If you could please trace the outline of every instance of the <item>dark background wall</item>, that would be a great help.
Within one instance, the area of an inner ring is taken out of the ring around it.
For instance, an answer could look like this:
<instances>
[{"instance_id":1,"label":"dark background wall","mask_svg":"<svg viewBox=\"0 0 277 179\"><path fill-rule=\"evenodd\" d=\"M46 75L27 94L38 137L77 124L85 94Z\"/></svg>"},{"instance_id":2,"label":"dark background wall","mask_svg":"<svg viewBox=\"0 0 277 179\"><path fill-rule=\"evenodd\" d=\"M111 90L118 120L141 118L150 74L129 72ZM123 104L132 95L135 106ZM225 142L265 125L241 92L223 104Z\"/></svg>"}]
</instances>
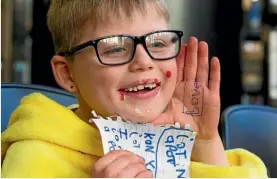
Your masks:
<instances>
[{"instance_id":1,"label":"dark background wall","mask_svg":"<svg viewBox=\"0 0 277 179\"><path fill-rule=\"evenodd\" d=\"M32 83L50 86L58 87L53 77L50 62L51 59L54 54L54 48L51 35L47 27L46 20L46 15L48 10L49 4L44 0L34 0L33 3L34 8L33 9L33 27L31 32L31 36L33 40L32 51L32 58L31 77Z\"/></svg>"},{"instance_id":2,"label":"dark background wall","mask_svg":"<svg viewBox=\"0 0 277 179\"><path fill-rule=\"evenodd\" d=\"M221 88L222 104L222 109L234 104L239 104L242 93L241 81L240 58L240 32L243 20L243 14L241 6L241 1L239 0L225 1L219 0L217 1L216 22L216 32L217 36L216 41L216 54L219 58L222 66L222 72L221 70L222 78Z\"/></svg>"},{"instance_id":3,"label":"dark background wall","mask_svg":"<svg viewBox=\"0 0 277 179\"><path fill-rule=\"evenodd\" d=\"M240 103L240 97L242 93L241 83L240 60L240 51L239 47L240 41L240 33L242 24L243 16L241 5L241 0L226 1L218 0L176 0L172 1L168 0L169 8L171 15L173 28L181 28L184 32L184 42L191 36L195 36L200 40L208 41L209 47L210 57L215 56L219 57L221 65L221 76L222 80L221 84L221 88L222 110L231 105Z\"/></svg>"}]
</instances>

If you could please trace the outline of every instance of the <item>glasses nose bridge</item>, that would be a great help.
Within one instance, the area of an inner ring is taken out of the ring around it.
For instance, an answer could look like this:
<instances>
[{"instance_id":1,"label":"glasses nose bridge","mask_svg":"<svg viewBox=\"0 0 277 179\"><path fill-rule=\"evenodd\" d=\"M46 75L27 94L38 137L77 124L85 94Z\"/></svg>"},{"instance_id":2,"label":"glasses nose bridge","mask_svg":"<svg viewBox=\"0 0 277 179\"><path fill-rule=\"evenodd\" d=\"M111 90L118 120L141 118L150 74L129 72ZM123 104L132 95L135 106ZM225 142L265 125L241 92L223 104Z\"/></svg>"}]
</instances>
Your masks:
<instances>
[{"instance_id":1,"label":"glasses nose bridge","mask_svg":"<svg viewBox=\"0 0 277 179\"><path fill-rule=\"evenodd\" d=\"M137 45L142 44L143 48L147 51L146 44L145 42L146 36L135 36L134 39L135 45L135 49L134 49L136 52Z\"/></svg>"}]
</instances>

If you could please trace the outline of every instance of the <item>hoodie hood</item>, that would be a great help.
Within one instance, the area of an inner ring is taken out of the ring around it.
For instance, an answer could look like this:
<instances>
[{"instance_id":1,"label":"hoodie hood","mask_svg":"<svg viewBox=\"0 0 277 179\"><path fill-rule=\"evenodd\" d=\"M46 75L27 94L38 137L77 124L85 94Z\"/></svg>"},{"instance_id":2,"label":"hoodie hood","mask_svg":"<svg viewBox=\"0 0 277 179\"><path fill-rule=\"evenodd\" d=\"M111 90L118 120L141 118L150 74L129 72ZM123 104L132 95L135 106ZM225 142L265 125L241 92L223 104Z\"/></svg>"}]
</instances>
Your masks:
<instances>
[{"instance_id":1,"label":"hoodie hood","mask_svg":"<svg viewBox=\"0 0 277 179\"><path fill-rule=\"evenodd\" d=\"M61 105L39 93L34 93L22 98L20 104L12 114L7 129L2 134L2 157L4 156L7 149L10 144L23 140L38 140L51 143L84 153L97 156L103 156L101 137L98 129L94 128L82 120L70 109Z\"/></svg>"}]
</instances>

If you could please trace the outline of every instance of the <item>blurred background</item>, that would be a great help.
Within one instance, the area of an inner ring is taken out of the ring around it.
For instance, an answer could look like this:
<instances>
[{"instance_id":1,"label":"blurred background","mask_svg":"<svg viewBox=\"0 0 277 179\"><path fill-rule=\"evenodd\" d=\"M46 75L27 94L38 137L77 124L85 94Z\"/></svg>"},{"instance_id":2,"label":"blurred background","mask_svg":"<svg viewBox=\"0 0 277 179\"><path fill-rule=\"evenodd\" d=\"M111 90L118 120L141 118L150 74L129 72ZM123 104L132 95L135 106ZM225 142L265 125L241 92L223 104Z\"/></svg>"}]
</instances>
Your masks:
<instances>
[{"instance_id":1,"label":"blurred background","mask_svg":"<svg viewBox=\"0 0 277 179\"><path fill-rule=\"evenodd\" d=\"M191 36L207 41L210 47L210 56L218 56L220 60L222 68L221 99L222 97L222 110L229 106L236 104L257 104L273 106L277 107L277 0L234 0L230 1L216 0L168 0L168 4L171 16L171 21L173 29L180 29L184 31L184 43ZM46 14L49 6L49 2L42 0L2 0L1 5L1 69L2 82L14 82L30 84L39 84L49 86L58 87L53 78L50 65L51 58L54 54L54 49L50 33L46 25Z\"/></svg>"}]
</instances>

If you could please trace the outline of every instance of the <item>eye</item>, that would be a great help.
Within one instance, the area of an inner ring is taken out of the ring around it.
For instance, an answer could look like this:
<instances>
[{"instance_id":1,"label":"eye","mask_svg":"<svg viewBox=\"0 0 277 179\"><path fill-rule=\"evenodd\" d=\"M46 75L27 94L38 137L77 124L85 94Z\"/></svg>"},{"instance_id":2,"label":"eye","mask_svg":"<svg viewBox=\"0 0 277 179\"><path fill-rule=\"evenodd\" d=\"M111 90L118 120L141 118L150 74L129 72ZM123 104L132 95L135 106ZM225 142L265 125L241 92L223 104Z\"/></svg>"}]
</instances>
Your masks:
<instances>
[{"instance_id":1,"label":"eye","mask_svg":"<svg viewBox=\"0 0 277 179\"><path fill-rule=\"evenodd\" d=\"M124 51L127 51L123 48L119 47L115 48L114 48L110 50L105 51L104 54L107 55L111 54L120 53Z\"/></svg>"},{"instance_id":2,"label":"eye","mask_svg":"<svg viewBox=\"0 0 277 179\"><path fill-rule=\"evenodd\" d=\"M160 48L165 47L165 44L161 42L157 42L159 41L155 42L154 42L150 44L149 45L148 47L152 48L150 47L156 48Z\"/></svg>"},{"instance_id":3,"label":"eye","mask_svg":"<svg viewBox=\"0 0 277 179\"><path fill-rule=\"evenodd\" d=\"M179 40L178 37L174 36L176 37L172 37L171 42L174 43L175 43Z\"/></svg>"}]
</instances>

